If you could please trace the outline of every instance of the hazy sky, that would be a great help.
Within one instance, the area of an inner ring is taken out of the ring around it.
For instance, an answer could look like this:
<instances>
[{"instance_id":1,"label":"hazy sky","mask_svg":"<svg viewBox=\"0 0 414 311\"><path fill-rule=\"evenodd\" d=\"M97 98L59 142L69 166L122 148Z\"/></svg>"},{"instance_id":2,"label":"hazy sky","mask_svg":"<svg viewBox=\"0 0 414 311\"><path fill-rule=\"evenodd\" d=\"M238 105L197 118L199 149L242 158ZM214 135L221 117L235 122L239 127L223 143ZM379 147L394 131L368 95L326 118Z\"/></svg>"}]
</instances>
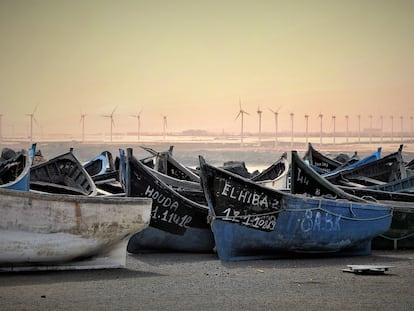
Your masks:
<instances>
[{"instance_id":1,"label":"hazy sky","mask_svg":"<svg viewBox=\"0 0 414 311\"><path fill-rule=\"evenodd\" d=\"M414 99L414 0L283 1L224 1L124 0L116 1L94 0L0 0L0 112L3 116L3 132L27 130L30 119L24 115L32 112L37 104L35 132L81 133L80 114L86 113L86 132L109 132L109 120L101 115L110 114L115 106L115 131L135 131L137 120L129 115L141 112L141 131L162 132L163 114L168 115L168 130L200 129L238 132L241 120L235 120L241 99L242 108L251 114L244 118L246 131L256 132L258 128L257 107L262 107L262 131L274 131L274 117L268 108L277 109L280 105L279 130L290 129L290 112L295 113L295 129L304 130L304 114L309 114L310 129L319 130L318 113L324 113L324 129L332 126L332 114L337 116L337 131L345 128L345 114L350 116L350 127L357 124L357 114L362 114L363 127L368 127L368 115L373 114L373 127L379 127L380 114L384 115L384 128L390 127L390 115L394 115L394 128L399 129L400 115L404 116L405 128L409 131Z\"/></svg>"}]
</instances>

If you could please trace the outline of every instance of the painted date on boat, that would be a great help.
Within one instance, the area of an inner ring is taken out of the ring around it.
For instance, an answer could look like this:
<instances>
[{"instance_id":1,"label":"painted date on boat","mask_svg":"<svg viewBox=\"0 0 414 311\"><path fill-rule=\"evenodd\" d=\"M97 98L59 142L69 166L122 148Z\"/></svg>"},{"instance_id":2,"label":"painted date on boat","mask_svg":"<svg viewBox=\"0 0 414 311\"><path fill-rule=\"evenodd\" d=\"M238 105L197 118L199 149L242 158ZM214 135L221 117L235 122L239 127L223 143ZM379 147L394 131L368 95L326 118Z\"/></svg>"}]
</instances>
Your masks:
<instances>
[{"instance_id":1,"label":"painted date on boat","mask_svg":"<svg viewBox=\"0 0 414 311\"><path fill-rule=\"evenodd\" d=\"M276 215L240 215L240 212L232 209L228 208L223 211L224 215L221 219L223 220L235 222L245 226L261 230L270 231L274 230L276 223Z\"/></svg>"}]
</instances>

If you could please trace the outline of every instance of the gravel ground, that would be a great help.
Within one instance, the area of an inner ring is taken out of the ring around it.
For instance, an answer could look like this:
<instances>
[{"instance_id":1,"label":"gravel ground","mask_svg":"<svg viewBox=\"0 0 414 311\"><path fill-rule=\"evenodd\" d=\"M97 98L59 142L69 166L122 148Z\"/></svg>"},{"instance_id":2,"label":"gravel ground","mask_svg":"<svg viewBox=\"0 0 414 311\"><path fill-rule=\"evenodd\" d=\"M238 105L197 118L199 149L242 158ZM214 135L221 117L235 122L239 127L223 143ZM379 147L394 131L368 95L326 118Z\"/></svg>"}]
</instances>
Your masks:
<instances>
[{"instance_id":1,"label":"gravel ground","mask_svg":"<svg viewBox=\"0 0 414 311\"><path fill-rule=\"evenodd\" d=\"M64 271L0 273L0 310L7 310L319 310L413 310L414 302L414 251L373 251L372 255L357 257L303 258L233 262L221 262L215 254L189 254L167 253L128 255L126 269L91 270L81 271ZM382 275L358 275L341 271L349 264L393 265L389 271Z\"/></svg>"}]
</instances>

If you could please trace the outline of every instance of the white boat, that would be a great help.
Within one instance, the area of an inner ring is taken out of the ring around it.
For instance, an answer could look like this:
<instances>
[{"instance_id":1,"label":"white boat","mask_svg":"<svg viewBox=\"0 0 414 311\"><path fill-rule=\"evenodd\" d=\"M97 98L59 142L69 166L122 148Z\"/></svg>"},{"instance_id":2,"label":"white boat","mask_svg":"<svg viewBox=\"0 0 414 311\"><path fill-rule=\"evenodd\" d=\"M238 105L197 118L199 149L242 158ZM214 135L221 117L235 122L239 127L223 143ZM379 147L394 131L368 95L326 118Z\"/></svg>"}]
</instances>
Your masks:
<instances>
[{"instance_id":1,"label":"white boat","mask_svg":"<svg viewBox=\"0 0 414 311\"><path fill-rule=\"evenodd\" d=\"M126 245L130 236L146 228L149 223L152 203L152 199L144 198L110 197L94 197L28 192L0 189L0 271L51 270L121 268L126 266Z\"/></svg>"}]
</instances>

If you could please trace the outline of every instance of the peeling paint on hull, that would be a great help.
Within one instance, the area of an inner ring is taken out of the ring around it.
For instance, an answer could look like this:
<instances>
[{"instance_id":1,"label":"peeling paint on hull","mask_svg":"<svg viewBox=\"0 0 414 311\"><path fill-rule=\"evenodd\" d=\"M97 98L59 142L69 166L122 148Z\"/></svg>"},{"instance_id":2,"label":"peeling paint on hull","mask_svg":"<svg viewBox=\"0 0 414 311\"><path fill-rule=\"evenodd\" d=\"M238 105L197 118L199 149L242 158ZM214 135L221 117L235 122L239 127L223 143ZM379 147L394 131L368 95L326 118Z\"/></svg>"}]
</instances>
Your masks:
<instances>
[{"instance_id":1,"label":"peeling paint on hull","mask_svg":"<svg viewBox=\"0 0 414 311\"><path fill-rule=\"evenodd\" d=\"M38 270L48 265L48 270L53 268L60 269L65 266L69 269L77 269L74 262L78 262L78 268L99 268L111 266L109 259L113 259L112 267L121 267L125 266L127 240L129 236L146 228L149 224L151 209L151 200L146 198L113 198L44 194L6 190L0 190L0 270L24 270L24 267L34 266L33 270ZM95 264L91 264L96 258L100 258Z\"/></svg>"}]
</instances>

